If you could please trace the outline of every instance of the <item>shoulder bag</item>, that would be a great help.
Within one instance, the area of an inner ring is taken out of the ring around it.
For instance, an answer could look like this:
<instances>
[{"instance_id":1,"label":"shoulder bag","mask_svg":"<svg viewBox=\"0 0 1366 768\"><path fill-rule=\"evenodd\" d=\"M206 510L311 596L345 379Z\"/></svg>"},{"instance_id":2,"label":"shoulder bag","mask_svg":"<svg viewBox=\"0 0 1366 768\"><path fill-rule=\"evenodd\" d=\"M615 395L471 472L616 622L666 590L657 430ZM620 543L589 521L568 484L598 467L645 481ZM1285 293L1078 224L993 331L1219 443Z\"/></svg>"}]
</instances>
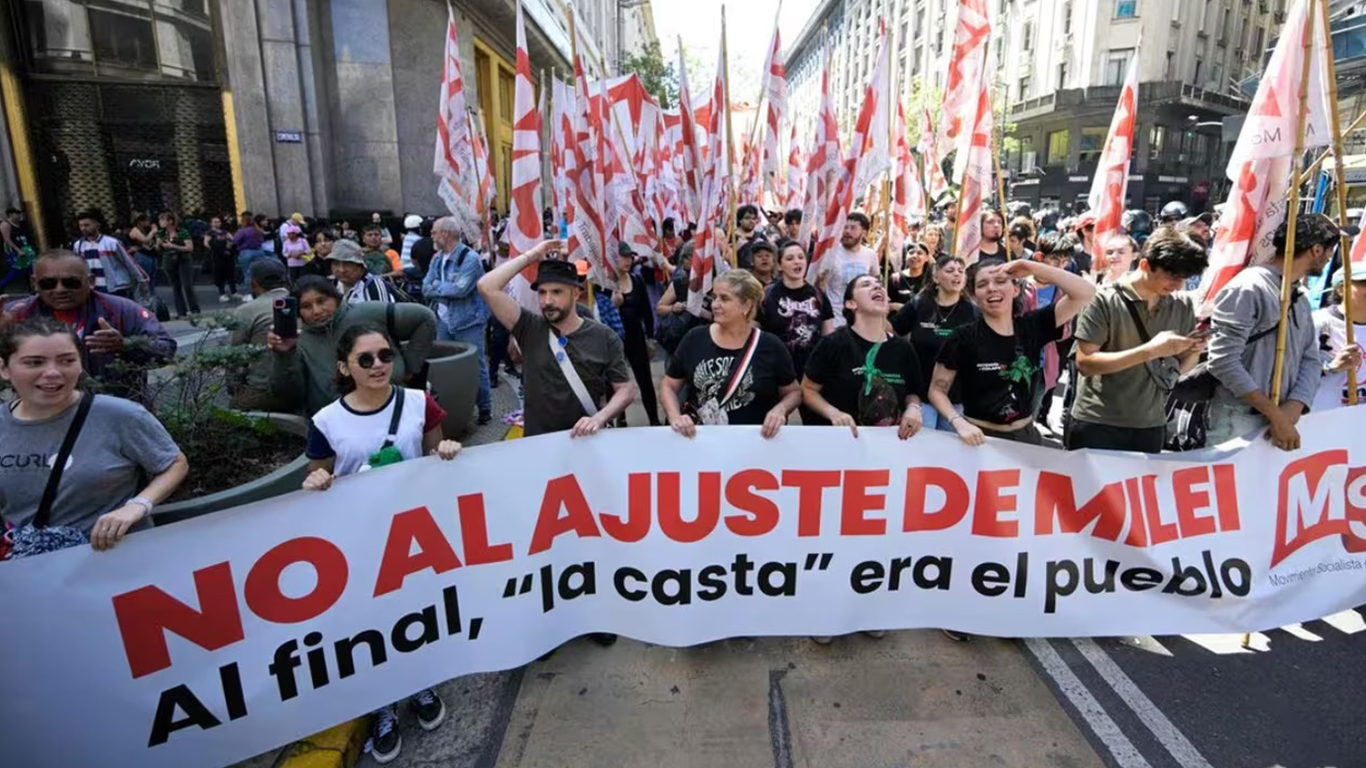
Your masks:
<instances>
[{"instance_id":1,"label":"shoulder bag","mask_svg":"<svg viewBox=\"0 0 1366 768\"><path fill-rule=\"evenodd\" d=\"M32 521L6 533L9 546L8 559L17 559L82 545L88 543L88 536L83 532L71 526L48 526L52 507L55 502L61 479L75 443L91 408L95 395L88 390L83 392L76 412L50 469L47 483Z\"/></svg>"},{"instance_id":2,"label":"shoulder bag","mask_svg":"<svg viewBox=\"0 0 1366 768\"><path fill-rule=\"evenodd\" d=\"M403 456L395 444L400 426L405 402L407 396L404 388L396 385L391 385L395 402L390 421L386 438L381 447L373 454L367 460L361 471L403 462Z\"/></svg>"},{"instance_id":3,"label":"shoulder bag","mask_svg":"<svg viewBox=\"0 0 1366 768\"><path fill-rule=\"evenodd\" d=\"M567 349L567 337L558 336L552 328L548 330L548 345L552 356L556 361L584 411L586 416L591 417L597 414L598 409L568 354Z\"/></svg>"},{"instance_id":4,"label":"shoulder bag","mask_svg":"<svg viewBox=\"0 0 1366 768\"><path fill-rule=\"evenodd\" d=\"M725 407L737 393L746 373L750 367L756 352L761 333L758 329L752 329L748 341L738 356L732 359L731 368L726 387L719 399L714 397L695 407L685 407L684 412L701 425L725 425L729 423Z\"/></svg>"}]
</instances>

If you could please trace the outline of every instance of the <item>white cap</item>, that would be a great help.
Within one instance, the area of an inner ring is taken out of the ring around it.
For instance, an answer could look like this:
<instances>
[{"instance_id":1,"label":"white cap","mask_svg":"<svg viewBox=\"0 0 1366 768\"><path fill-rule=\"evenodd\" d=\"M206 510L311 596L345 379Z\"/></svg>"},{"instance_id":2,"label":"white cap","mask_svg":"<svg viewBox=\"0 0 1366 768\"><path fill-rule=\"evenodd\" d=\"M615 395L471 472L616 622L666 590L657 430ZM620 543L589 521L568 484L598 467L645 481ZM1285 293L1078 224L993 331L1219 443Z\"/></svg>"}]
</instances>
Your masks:
<instances>
[{"instance_id":1,"label":"white cap","mask_svg":"<svg viewBox=\"0 0 1366 768\"><path fill-rule=\"evenodd\" d=\"M404 220L404 228L407 230L414 230L419 229L422 223L422 218L417 215L409 214Z\"/></svg>"}]
</instances>

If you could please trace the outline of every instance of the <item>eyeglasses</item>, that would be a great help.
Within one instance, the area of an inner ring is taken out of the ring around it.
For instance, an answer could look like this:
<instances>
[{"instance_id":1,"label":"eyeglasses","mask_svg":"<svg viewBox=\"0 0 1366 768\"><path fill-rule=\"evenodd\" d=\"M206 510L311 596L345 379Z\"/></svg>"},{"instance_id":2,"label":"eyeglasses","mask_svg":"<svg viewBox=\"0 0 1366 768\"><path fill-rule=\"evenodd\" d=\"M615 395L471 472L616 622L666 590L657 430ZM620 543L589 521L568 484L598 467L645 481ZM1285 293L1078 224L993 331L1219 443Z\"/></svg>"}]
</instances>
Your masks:
<instances>
[{"instance_id":1,"label":"eyeglasses","mask_svg":"<svg viewBox=\"0 0 1366 768\"><path fill-rule=\"evenodd\" d=\"M380 364L389 364L394 361L395 355L392 349L382 349L378 353L364 352L358 355L357 360L357 364L363 369L369 370L374 366L377 359Z\"/></svg>"},{"instance_id":2,"label":"eyeglasses","mask_svg":"<svg viewBox=\"0 0 1366 768\"><path fill-rule=\"evenodd\" d=\"M84 281L78 277L65 277L61 278L42 278L37 281L39 290L46 291L54 290L59 284L64 288L71 290L75 290L79 289L84 285Z\"/></svg>"}]
</instances>

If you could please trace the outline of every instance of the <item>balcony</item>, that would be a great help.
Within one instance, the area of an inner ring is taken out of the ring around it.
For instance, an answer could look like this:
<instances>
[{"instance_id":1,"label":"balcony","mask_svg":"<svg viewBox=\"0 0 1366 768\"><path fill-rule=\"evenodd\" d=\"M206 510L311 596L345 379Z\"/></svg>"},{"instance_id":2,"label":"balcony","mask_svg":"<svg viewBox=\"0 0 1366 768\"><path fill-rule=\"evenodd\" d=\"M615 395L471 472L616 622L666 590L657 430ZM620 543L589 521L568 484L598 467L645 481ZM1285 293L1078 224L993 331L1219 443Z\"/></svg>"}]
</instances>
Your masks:
<instances>
[{"instance_id":1,"label":"balcony","mask_svg":"<svg viewBox=\"0 0 1366 768\"><path fill-rule=\"evenodd\" d=\"M1243 114L1248 110L1249 102L1245 99L1175 81L1140 83L1139 101L1140 109L1169 104L1198 108L1223 115ZM1010 119L1017 122L1042 117L1059 110L1072 110L1113 109L1121 94L1122 86L1098 86L1085 89L1069 89L1043 95L1026 101L1013 103L1010 108Z\"/></svg>"},{"instance_id":2,"label":"balcony","mask_svg":"<svg viewBox=\"0 0 1366 768\"><path fill-rule=\"evenodd\" d=\"M1051 93L1036 98L1012 104L1010 108L1011 119L1017 121L1037 117L1053 111L1055 104L1055 94Z\"/></svg>"}]
</instances>

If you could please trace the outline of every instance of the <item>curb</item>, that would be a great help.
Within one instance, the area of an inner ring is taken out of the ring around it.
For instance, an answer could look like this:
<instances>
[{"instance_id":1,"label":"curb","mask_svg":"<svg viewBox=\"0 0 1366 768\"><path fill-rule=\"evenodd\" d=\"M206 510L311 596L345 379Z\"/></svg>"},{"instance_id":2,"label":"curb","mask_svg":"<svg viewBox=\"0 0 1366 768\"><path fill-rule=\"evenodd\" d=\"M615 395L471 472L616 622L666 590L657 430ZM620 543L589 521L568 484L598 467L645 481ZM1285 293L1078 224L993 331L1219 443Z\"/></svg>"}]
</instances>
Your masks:
<instances>
[{"instance_id":1,"label":"curb","mask_svg":"<svg viewBox=\"0 0 1366 768\"><path fill-rule=\"evenodd\" d=\"M367 719L362 717L333 727L310 737L294 742L284 749L275 764L275 768L352 768L360 758L365 740Z\"/></svg>"}]
</instances>

